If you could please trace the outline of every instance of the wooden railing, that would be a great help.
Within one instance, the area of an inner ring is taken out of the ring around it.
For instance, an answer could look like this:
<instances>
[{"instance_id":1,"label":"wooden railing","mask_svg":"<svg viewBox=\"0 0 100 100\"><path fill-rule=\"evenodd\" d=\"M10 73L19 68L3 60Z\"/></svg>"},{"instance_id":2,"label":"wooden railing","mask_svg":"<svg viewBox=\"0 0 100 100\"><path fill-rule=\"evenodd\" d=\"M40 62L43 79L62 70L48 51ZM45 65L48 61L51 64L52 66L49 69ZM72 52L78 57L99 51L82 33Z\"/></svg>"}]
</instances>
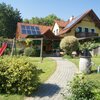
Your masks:
<instances>
[{"instance_id":1,"label":"wooden railing","mask_svg":"<svg viewBox=\"0 0 100 100\"><path fill-rule=\"evenodd\" d=\"M85 32L81 32L83 33L75 33L75 36L78 38L89 37L98 36L98 33Z\"/></svg>"}]
</instances>

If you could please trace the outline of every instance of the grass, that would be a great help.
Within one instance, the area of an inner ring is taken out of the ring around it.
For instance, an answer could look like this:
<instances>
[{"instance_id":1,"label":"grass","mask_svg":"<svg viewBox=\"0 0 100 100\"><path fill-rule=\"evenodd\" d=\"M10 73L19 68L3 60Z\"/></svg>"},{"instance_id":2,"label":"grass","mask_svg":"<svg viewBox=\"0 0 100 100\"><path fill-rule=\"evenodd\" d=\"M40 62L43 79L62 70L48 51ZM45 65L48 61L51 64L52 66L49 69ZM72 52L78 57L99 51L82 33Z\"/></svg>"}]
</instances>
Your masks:
<instances>
[{"instance_id":1,"label":"grass","mask_svg":"<svg viewBox=\"0 0 100 100\"><path fill-rule=\"evenodd\" d=\"M52 59L48 58L44 58L42 63L41 64L41 59L39 58L34 58L32 59L31 57L31 59L36 66L38 66L38 69L42 69L43 72L40 76L40 80L42 83L48 79L53 73L56 69L56 62Z\"/></svg>"},{"instance_id":2,"label":"grass","mask_svg":"<svg viewBox=\"0 0 100 100\"><path fill-rule=\"evenodd\" d=\"M100 81L100 73L97 73L97 66L99 66L100 64L100 58L98 57L93 57L92 60L95 64L96 65L92 66L92 73L87 75L86 75L90 80L97 81L97 80ZM72 62L75 63L78 68L79 64L79 58L74 58L72 59L68 59Z\"/></svg>"},{"instance_id":3,"label":"grass","mask_svg":"<svg viewBox=\"0 0 100 100\"><path fill-rule=\"evenodd\" d=\"M95 64L95 66L92 66L92 70L91 74L86 75L86 78L89 80L94 82L97 87L96 92L97 96L96 100L100 100L100 73L97 73L97 66L99 66L100 64L100 57L93 57L92 60ZM74 58L72 59L68 59L72 62L75 63L78 68L79 64L79 58Z\"/></svg>"},{"instance_id":4,"label":"grass","mask_svg":"<svg viewBox=\"0 0 100 100\"><path fill-rule=\"evenodd\" d=\"M0 96L0 100L24 100L24 96L22 95L13 95L3 94L1 95Z\"/></svg>"},{"instance_id":5,"label":"grass","mask_svg":"<svg viewBox=\"0 0 100 100\"><path fill-rule=\"evenodd\" d=\"M42 63L41 64L41 59L38 57L33 57L35 58L30 57L30 59L37 67L38 65L38 69L42 69L43 72L40 76L40 82L42 83L48 79L54 72L56 68L56 62L52 59L48 58L44 58ZM24 100L24 96L23 95L19 95L15 94L16 95L1 94L0 96L0 100Z\"/></svg>"}]
</instances>

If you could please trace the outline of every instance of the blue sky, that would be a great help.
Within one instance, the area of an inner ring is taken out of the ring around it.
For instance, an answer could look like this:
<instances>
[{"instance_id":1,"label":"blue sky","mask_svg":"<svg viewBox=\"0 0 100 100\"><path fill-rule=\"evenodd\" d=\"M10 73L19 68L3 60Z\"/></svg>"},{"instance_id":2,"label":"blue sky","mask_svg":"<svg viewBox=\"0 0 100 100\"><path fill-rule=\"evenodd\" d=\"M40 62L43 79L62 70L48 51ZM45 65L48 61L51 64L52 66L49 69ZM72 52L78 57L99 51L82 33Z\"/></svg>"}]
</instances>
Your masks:
<instances>
[{"instance_id":1,"label":"blue sky","mask_svg":"<svg viewBox=\"0 0 100 100\"><path fill-rule=\"evenodd\" d=\"M39 17L44 17L50 14L54 14L63 19L66 20L73 15L76 16L80 15L81 14L90 9L93 9L99 18L100 16L100 0L0 0L0 3L5 2L3 3L10 4L15 8L16 8L20 11L22 18L27 18L29 19L33 17L33 16L36 17L36 16Z\"/></svg>"}]
</instances>

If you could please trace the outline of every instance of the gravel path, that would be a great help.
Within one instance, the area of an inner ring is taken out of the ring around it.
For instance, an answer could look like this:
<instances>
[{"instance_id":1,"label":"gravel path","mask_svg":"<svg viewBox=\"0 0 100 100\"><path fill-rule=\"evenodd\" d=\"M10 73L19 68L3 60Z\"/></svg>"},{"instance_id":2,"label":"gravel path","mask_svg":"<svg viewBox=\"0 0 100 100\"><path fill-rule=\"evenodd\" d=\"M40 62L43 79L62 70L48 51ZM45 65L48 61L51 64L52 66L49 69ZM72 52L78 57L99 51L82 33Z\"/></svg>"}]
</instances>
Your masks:
<instances>
[{"instance_id":1,"label":"gravel path","mask_svg":"<svg viewBox=\"0 0 100 100\"><path fill-rule=\"evenodd\" d=\"M53 75L43 84L41 85L39 89L35 95L36 96L30 97L26 97L25 100L63 100L62 92L63 94L64 92L67 84L71 79L72 81L72 79L74 75L77 71L77 69L75 65L69 61L67 60L65 60L60 57L50 57L55 60L56 60L57 64L57 68Z\"/></svg>"}]
</instances>

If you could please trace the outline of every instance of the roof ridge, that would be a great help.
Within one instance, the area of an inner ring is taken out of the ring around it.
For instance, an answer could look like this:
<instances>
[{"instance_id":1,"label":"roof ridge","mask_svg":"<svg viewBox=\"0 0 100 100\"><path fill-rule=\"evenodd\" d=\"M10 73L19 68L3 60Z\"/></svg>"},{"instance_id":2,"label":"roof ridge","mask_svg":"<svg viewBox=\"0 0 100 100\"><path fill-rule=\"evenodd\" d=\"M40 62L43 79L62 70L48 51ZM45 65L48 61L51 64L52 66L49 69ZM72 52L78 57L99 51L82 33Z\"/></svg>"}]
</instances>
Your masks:
<instances>
[{"instance_id":1,"label":"roof ridge","mask_svg":"<svg viewBox=\"0 0 100 100\"><path fill-rule=\"evenodd\" d=\"M95 12L91 9L89 10L88 10L84 13L78 16L68 24L66 26L61 33L61 34L66 32L70 29L83 18L89 13L92 11L93 12ZM64 32L63 33L63 31L64 31Z\"/></svg>"}]
</instances>

